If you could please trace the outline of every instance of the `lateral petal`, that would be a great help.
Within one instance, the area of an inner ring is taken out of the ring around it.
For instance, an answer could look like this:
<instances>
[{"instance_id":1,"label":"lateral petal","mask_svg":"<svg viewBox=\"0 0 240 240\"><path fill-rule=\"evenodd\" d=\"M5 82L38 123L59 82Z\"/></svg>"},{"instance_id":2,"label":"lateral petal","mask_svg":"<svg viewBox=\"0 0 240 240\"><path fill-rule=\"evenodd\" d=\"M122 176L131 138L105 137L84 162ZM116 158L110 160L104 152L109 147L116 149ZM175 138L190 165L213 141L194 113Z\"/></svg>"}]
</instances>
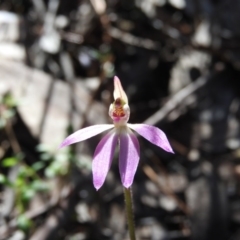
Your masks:
<instances>
[{"instance_id":1,"label":"lateral petal","mask_svg":"<svg viewBox=\"0 0 240 240\"><path fill-rule=\"evenodd\" d=\"M105 131L114 127L114 125L110 124L101 124L99 125L95 125L84 128L77 131L70 135L61 143L60 148L70 145L74 143L82 141L92 137L99 134L104 131Z\"/></svg>"},{"instance_id":2,"label":"lateral petal","mask_svg":"<svg viewBox=\"0 0 240 240\"><path fill-rule=\"evenodd\" d=\"M119 162L119 167L121 179L122 183L124 187L128 188L132 185L139 161L140 156L140 152L139 143L136 136L134 135L130 129L129 129L128 133L124 133L120 135L120 141Z\"/></svg>"},{"instance_id":3,"label":"lateral petal","mask_svg":"<svg viewBox=\"0 0 240 240\"><path fill-rule=\"evenodd\" d=\"M174 153L166 136L164 132L159 129L159 128L145 124L128 124L128 128L129 127L135 131L140 135L152 143L163 149L168 152Z\"/></svg>"},{"instance_id":4,"label":"lateral petal","mask_svg":"<svg viewBox=\"0 0 240 240\"><path fill-rule=\"evenodd\" d=\"M93 180L94 186L97 190L102 186L104 182L111 165L114 153L117 143L118 139L118 135L116 134L114 130L113 130L101 139L101 140L97 146L94 155L92 165Z\"/></svg>"}]
</instances>

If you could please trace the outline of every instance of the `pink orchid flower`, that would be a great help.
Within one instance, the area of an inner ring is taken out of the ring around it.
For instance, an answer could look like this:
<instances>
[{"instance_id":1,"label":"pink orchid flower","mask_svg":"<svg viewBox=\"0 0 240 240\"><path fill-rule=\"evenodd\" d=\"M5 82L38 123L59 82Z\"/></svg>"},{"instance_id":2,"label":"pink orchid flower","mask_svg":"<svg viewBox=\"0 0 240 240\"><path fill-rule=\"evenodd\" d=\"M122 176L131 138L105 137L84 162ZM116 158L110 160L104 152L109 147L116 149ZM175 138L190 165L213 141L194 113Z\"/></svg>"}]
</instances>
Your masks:
<instances>
[{"instance_id":1,"label":"pink orchid flower","mask_svg":"<svg viewBox=\"0 0 240 240\"><path fill-rule=\"evenodd\" d=\"M113 121L113 124L105 124L90 126L79 130L67 137L59 147L64 147L74 143L82 141L108 130L113 129L103 137L95 149L92 166L93 180L94 187L98 190L103 184L111 165L116 146L120 144L119 155L119 167L122 184L125 188L129 188L132 185L135 173L136 172L140 157L140 151L138 139L132 131L133 130L152 143L165 150L165 151L173 153L173 151L164 132L156 127L144 124L131 124L127 123L130 115L130 109L128 105L128 99L122 87L120 80L115 75L114 82L114 102L110 105L109 114Z\"/></svg>"}]
</instances>

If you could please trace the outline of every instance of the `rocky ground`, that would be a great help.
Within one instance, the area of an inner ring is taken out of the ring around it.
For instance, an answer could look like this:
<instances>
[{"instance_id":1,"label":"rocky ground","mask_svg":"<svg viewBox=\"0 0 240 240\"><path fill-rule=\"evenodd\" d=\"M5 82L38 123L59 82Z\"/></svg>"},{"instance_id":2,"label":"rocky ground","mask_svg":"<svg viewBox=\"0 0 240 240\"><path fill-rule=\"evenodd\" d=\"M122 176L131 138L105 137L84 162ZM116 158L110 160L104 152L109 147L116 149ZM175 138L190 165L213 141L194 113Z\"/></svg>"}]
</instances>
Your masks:
<instances>
[{"instance_id":1,"label":"rocky ground","mask_svg":"<svg viewBox=\"0 0 240 240\"><path fill-rule=\"evenodd\" d=\"M131 112L130 123L143 122L157 126L167 134L175 153L169 154L140 138L141 158L133 186L135 222L138 239L151 240L240 240L240 129L239 125L240 111L240 68L239 21L240 1L182 0L74 0L70 1L62 0L0 0L0 198L0 240L63 240L117 240L128 239L125 217L123 196L116 156L104 186L97 192L92 185L91 165L93 152L101 136L59 151L58 146L67 134L85 126L102 123L110 123L108 108L113 99L113 75L119 76L129 97Z\"/></svg>"}]
</instances>

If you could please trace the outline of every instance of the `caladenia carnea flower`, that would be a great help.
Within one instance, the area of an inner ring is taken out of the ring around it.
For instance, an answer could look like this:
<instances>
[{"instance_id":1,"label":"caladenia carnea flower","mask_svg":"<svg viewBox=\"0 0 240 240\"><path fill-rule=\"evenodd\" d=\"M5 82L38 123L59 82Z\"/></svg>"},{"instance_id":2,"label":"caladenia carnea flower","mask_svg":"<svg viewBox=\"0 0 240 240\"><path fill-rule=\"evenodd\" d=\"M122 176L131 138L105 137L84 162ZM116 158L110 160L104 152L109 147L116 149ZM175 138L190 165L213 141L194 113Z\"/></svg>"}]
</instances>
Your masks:
<instances>
[{"instance_id":1,"label":"caladenia carnea flower","mask_svg":"<svg viewBox=\"0 0 240 240\"><path fill-rule=\"evenodd\" d=\"M129 124L128 122L130 114L130 109L128 103L128 99L122 87L120 80L116 76L114 79L114 102L110 105L109 114L113 121L113 124L103 124L90 126L79 130L67 137L59 147L64 147L74 143L82 141L108 130L110 130L100 141L95 150L92 166L93 180L94 187L98 190L103 184L111 165L115 150L117 145L119 145L119 169L122 183L125 188L129 188L132 184L136 172L140 157L140 153L139 142L132 129L147 140L168 152L174 153L164 132L156 127L144 124Z\"/></svg>"}]
</instances>

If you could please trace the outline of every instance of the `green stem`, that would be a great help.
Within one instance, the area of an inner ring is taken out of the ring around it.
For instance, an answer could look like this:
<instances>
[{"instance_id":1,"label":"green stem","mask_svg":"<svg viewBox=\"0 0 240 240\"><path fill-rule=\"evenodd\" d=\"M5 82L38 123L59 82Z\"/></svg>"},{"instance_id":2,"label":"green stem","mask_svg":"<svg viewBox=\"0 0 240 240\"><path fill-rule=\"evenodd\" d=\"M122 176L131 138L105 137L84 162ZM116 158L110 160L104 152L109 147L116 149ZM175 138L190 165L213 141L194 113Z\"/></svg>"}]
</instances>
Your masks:
<instances>
[{"instance_id":1,"label":"green stem","mask_svg":"<svg viewBox=\"0 0 240 240\"><path fill-rule=\"evenodd\" d=\"M124 187L125 206L127 218L128 224L128 228L129 232L130 240L136 240L135 234L135 230L133 214L133 206L132 199L131 188L126 188Z\"/></svg>"}]
</instances>

